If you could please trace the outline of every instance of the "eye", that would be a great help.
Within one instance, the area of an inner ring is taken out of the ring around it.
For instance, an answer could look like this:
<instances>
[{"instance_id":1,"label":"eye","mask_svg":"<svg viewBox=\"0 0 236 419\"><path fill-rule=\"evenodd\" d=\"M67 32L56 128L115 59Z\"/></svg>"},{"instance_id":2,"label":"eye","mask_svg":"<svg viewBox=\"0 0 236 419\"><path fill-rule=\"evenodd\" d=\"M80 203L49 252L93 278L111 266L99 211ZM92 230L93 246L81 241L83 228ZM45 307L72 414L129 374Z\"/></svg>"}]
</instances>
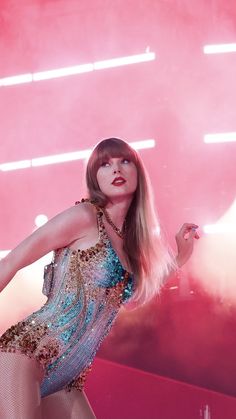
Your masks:
<instances>
[{"instance_id":1,"label":"eye","mask_svg":"<svg viewBox=\"0 0 236 419\"><path fill-rule=\"evenodd\" d=\"M123 158L122 161L122 163L126 164L130 163L130 160L126 158Z\"/></svg>"},{"instance_id":2,"label":"eye","mask_svg":"<svg viewBox=\"0 0 236 419\"><path fill-rule=\"evenodd\" d=\"M110 165L109 161L105 161L101 163L101 167L108 167Z\"/></svg>"}]
</instances>

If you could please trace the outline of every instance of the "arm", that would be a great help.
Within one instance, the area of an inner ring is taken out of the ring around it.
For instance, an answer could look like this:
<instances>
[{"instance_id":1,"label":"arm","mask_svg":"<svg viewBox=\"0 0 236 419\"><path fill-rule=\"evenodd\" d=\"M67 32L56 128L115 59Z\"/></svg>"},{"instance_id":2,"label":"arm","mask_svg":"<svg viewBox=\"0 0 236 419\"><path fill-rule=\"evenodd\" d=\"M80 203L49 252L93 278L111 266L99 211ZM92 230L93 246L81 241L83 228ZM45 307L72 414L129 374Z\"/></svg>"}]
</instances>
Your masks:
<instances>
[{"instance_id":1,"label":"arm","mask_svg":"<svg viewBox=\"0 0 236 419\"><path fill-rule=\"evenodd\" d=\"M90 203L83 203L70 208L54 217L43 226L38 229L23 241L4 258L0 262L0 291L2 291L14 276L18 270L34 262L49 252L56 249L66 246L75 240L85 235L87 230L95 221L94 209Z\"/></svg>"}]
</instances>

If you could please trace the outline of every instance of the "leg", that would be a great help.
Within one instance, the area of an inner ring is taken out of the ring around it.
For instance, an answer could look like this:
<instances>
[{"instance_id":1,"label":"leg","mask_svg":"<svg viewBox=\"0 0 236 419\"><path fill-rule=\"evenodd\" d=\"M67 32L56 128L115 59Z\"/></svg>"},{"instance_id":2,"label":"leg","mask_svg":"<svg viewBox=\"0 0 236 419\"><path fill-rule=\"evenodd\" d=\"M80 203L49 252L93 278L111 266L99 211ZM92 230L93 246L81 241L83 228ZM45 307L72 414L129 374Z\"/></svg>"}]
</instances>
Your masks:
<instances>
[{"instance_id":1,"label":"leg","mask_svg":"<svg viewBox=\"0 0 236 419\"><path fill-rule=\"evenodd\" d=\"M42 407L42 418L45 419L96 419L95 415L92 409L84 392L81 392L73 388L69 393L65 390L61 390L53 394L43 398L41 403Z\"/></svg>"},{"instance_id":2,"label":"leg","mask_svg":"<svg viewBox=\"0 0 236 419\"><path fill-rule=\"evenodd\" d=\"M41 373L36 361L18 353L10 353L0 352L0 419L41 419L40 392Z\"/></svg>"}]
</instances>

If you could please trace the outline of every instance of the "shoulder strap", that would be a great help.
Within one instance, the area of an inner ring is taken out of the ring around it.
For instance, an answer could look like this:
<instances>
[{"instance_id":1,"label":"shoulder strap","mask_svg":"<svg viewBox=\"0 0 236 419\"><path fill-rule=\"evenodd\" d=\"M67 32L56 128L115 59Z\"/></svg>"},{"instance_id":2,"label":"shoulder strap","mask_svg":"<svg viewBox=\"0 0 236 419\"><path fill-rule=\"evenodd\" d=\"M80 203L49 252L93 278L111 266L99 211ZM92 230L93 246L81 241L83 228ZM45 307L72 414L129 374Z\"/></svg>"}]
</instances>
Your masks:
<instances>
[{"instance_id":1,"label":"shoulder strap","mask_svg":"<svg viewBox=\"0 0 236 419\"><path fill-rule=\"evenodd\" d=\"M99 213L99 210L101 214L100 215L104 214L103 213L102 209L101 208L97 203L96 201L88 198L82 198L81 201L77 201L76 200L75 205L81 204L79 203L87 202L91 204L96 208Z\"/></svg>"},{"instance_id":2,"label":"shoulder strap","mask_svg":"<svg viewBox=\"0 0 236 419\"><path fill-rule=\"evenodd\" d=\"M97 204L97 202L91 199L86 198L82 198L81 201L77 201L76 200L75 205L81 204L79 203L87 202L89 203L95 207L97 212L97 221L99 233L99 238L102 239L106 239L105 228L102 218L103 212L101 207Z\"/></svg>"}]
</instances>

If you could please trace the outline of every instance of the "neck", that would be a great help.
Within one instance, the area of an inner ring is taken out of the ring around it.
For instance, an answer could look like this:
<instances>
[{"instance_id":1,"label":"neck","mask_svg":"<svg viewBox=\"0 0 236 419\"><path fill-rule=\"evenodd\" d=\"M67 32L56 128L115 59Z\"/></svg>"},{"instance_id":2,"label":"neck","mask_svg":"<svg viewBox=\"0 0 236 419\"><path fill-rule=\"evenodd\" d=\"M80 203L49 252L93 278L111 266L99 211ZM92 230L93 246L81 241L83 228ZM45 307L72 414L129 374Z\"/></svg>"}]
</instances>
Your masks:
<instances>
[{"instance_id":1,"label":"neck","mask_svg":"<svg viewBox=\"0 0 236 419\"><path fill-rule=\"evenodd\" d=\"M114 199L110 200L106 206L107 211L108 211L111 218L114 223L118 228L122 228L125 218L133 198L132 196L129 198L122 199L116 200Z\"/></svg>"}]
</instances>

